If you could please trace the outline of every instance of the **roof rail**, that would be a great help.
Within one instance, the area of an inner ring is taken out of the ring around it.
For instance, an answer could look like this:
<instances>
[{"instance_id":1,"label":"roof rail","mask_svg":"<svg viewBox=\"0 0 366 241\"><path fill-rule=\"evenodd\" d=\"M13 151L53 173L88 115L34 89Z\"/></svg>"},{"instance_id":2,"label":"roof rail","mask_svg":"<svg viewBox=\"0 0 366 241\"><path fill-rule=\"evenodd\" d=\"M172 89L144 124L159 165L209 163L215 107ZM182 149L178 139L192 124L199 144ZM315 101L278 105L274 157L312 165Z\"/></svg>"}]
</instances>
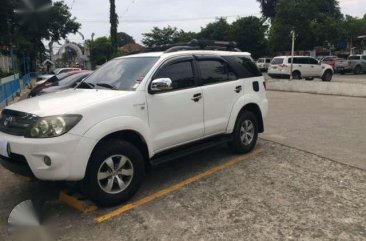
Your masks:
<instances>
[{"instance_id":1,"label":"roof rail","mask_svg":"<svg viewBox=\"0 0 366 241\"><path fill-rule=\"evenodd\" d=\"M169 53L174 52L186 50L215 50L228 51L232 51L241 52L241 50L237 48L237 43L232 41L232 42L223 41L207 40L200 40L194 39L189 42L188 43L177 46L172 47L166 50L165 53Z\"/></svg>"}]
</instances>

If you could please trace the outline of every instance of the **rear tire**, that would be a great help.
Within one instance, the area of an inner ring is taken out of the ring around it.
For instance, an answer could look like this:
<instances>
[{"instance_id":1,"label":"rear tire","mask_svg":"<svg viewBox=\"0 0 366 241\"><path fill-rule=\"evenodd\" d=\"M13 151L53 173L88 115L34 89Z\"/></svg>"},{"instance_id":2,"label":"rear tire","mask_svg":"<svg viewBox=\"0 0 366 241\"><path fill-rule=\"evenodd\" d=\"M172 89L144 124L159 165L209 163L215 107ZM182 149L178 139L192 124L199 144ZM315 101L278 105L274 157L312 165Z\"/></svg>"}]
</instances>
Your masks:
<instances>
[{"instance_id":1,"label":"rear tire","mask_svg":"<svg viewBox=\"0 0 366 241\"><path fill-rule=\"evenodd\" d=\"M243 154L248 153L253 150L256 144L258 136L258 121L256 117L253 113L248 111L243 111L240 115L237 120L232 135L232 140L229 144L229 147L236 153Z\"/></svg>"},{"instance_id":2,"label":"rear tire","mask_svg":"<svg viewBox=\"0 0 366 241\"><path fill-rule=\"evenodd\" d=\"M145 172L144 161L143 157L139 150L133 145L127 142L116 139L109 139L98 145L90 157L84 180L82 182L83 189L89 198L99 205L104 206L111 206L119 204L128 200L136 193L142 181Z\"/></svg>"},{"instance_id":3,"label":"rear tire","mask_svg":"<svg viewBox=\"0 0 366 241\"><path fill-rule=\"evenodd\" d=\"M362 71L361 66L357 66L353 69L355 70L353 71L355 75L357 75L361 74Z\"/></svg>"},{"instance_id":4,"label":"rear tire","mask_svg":"<svg viewBox=\"0 0 366 241\"><path fill-rule=\"evenodd\" d=\"M292 74L293 79L297 80L301 80L301 73L298 71L294 71Z\"/></svg>"},{"instance_id":5,"label":"rear tire","mask_svg":"<svg viewBox=\"0 0 366 241\"><path fill-rule=\"evenodd\" d=\"M322 81L330 82L332 80L333 74L330 70L327 70L323 75L321 79L322 79Z\"/></svg>"}]
</instances>

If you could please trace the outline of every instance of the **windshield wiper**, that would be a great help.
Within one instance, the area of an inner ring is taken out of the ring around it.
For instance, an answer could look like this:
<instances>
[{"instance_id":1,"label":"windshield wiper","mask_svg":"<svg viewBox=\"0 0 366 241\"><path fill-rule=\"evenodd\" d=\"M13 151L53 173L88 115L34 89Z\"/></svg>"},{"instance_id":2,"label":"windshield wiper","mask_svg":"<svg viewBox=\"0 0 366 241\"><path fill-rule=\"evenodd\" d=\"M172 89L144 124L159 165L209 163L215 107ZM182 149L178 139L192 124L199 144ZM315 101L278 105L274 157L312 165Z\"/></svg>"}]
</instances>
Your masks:
<instances>
[{"instance_id":1,"label":"windshield wiper","mask_svg":"<svg viewBox=\"0 0 366 241\"><path fill-rule=\"evenodd\" d=\"M86 85L88 88L93 89L94 89L95 85L94 87L94 84L86 82L87 81L81 81L83 82L79 82L75 87L75 89L81 87L79 86Z\"/></svg>"},{"instance_id":2,"label":"windshield wiper","mask_svg":"<svg viewBox=\"0 0 366 241\"><path fill-rule=\"evenodd\" d=\"M97 83L96 86L99 86L114 90L118 90L118 88L114 86L107 83Z\"/></svg>"}]
</instances>

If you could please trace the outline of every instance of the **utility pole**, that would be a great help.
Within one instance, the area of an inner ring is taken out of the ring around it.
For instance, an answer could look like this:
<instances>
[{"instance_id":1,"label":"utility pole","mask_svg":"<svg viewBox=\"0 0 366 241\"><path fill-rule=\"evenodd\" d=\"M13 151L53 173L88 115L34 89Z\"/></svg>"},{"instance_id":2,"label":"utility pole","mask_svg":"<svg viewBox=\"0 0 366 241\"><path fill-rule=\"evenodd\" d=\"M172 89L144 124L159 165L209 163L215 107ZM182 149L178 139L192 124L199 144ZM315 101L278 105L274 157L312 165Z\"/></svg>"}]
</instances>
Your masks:
<instances>
[{"instance_id":1,"label":"utility pole","mask_svg":"<svg viewBox=\"0 0 366 241\"><path fill-rule=\"evenodd\" d=\"M290 80L293 80L293 64L294 56L295 40L295 32L293 29L290 33L290 35L292 39L292 44L291 57L291 61L290 76Z\"/></svg>"}]
</instances>

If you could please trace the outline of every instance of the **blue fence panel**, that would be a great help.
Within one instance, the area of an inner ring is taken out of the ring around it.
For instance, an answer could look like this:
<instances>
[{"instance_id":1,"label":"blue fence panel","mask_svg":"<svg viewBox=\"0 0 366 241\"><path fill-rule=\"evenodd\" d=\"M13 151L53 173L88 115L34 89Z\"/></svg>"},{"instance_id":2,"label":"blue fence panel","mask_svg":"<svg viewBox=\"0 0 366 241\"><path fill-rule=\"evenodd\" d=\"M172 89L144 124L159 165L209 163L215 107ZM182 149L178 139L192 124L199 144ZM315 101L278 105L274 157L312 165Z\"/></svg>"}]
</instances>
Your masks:
<instances>
[{"instance_id":1,"label":"blue fence panel","mask_svg":"<svg viewBox=\"0 0 366 241\"><path fill-rule=\"evenodd\" d=\"M30 80L30 74L28 73L29 74L25 74L22 79L23 81L23 86L27 86L29 84Z\"/></svg>"},{"instance_id":2,"label":"blue fence panel","mask_svg":"<svg viewBox=\"0 0 366 241\"><path fill-rule=\"evenodd\" d=\"M20 92L20 84L18 79L17 79L1 84L0 85L0 103L1 105L5 105L11 98L14 98L17 92Z\"/></svg>"}]
</instances>

